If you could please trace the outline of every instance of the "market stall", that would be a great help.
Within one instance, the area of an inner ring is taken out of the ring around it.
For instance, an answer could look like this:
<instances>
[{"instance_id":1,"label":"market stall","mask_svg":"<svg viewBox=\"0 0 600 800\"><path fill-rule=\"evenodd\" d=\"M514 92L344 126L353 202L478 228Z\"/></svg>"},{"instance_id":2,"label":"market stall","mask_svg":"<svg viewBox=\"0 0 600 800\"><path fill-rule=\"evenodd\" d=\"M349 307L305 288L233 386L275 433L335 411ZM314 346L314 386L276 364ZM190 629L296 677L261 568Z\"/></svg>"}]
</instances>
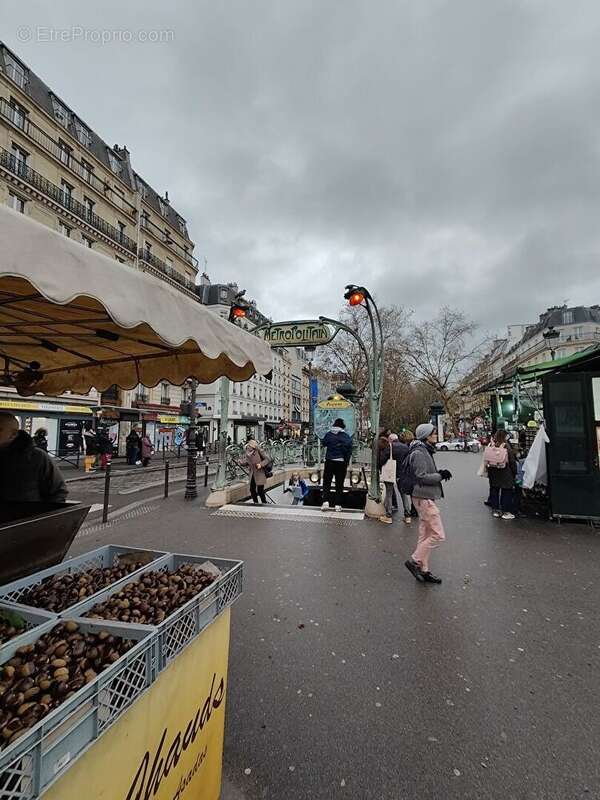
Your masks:
<instances>
[{"instance_id":1,"label":"market stall","mask_svg":"<svg viewBox=\"0 0 600 800\"><path fill-rule=\"evenodd\" d=\"M43 795L53 800L75 798L174 798L191 786L194 799L215 800L219 797L229 633L229 606L242 590L242 562L183 555L136 551L127 547L108 547L59 564L87 510L82 508L70 517L54 547L48 548L50 526L60 524L60 508L5 520L0 536L4 556L16 566L0 588L0 799L31 800ZM106 390L115 384L128 390L140 383L152 387L163 379L178 385L190 378L207 384L224 375L237 382L272 370L270 346L225 321L163 282L83 247L9 209L0 206L0 380L25 396ZM27 550L20 546L16 528L32 537Z\"/></svg>"}]
</instances>

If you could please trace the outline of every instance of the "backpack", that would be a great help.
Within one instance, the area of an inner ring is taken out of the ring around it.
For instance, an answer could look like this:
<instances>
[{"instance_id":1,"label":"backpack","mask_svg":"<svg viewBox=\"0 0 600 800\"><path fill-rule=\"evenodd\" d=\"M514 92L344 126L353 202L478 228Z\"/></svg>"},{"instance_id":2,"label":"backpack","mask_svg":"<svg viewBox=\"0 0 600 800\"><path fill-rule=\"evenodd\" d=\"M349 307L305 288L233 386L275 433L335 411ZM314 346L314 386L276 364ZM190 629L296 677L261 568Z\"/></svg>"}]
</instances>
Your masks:
<instances>
[{"instance_id":1,"label":"backpack","mask_svg":"<svg viewBox=\"0 0 600 800\"><path fill-rule=\"evenodd\" d=\"M508 449L504 446L498 447L493 444L489 444L485 449L484 454L484 463L487 468L491 468L502 469L506 467L508 462Z\"/></svg>"},{"instance_id":2,"label":"backpack","mask_svg":"<svg viewBox=\"0 0 600 800\"><path fill-rule=\"evenodd\" d=\"M411 461L412 454L409 452L404 459L401 465L401 474L399 480L401 491L406 494L412 494L412 491L416 483L416 476Z\"/></svg>"}]
</instances>

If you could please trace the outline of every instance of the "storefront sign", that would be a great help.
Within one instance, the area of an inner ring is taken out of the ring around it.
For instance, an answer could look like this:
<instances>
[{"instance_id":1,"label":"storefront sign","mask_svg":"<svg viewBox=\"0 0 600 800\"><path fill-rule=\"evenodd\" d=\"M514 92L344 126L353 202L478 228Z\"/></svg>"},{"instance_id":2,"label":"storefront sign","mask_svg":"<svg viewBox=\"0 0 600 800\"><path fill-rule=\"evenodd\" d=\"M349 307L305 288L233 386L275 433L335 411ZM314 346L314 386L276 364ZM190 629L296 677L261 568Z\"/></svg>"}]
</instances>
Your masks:
<instances>
[{"instance_id":1,"label":"storefront sign","mask_svg":"<svg viewBox=\"0 0 600 800\"><path fill-rule=\"evenodd\" d=\"M226 609L159 677L156 682L109 731L96 742L44 796L45 800L79 800L89 796L92 787L95 800L216 800L220 797L230 619L230 609Z\"/></svg>"},{"instance_id":2,"label":"storefront sign","mask_svg":"<svg viewBox=\"0 0 600 800\"><path fill-rule=\"evenodd\" d=\"M337 398L321 401L317 404L319 409L343 409L352 407L352 403L344 398Z\"/></svg>"},{"instance_id":3,"label":"storefront sign","mask_svg":"<svg viewBox=\"0 0 600 800\"><path fill-rule=\"evenodd\" d=\"M176 415L158 415L158 422L165 424L178 424L183 421L181 416Z\"/></svg>"},{"instance_id":4,"label":"storefront sign","mask_svg":"<svg viewBox=\"0 0 600 800\"><path fill-rule=\"evenodd\" d=\"M290 346L295 347L323 345L331 341L335 336L337 332L327 325L317 320L313 321L283 322L268 326L257 332L273 347L283 347Z\"/></svg>"},{"instance_id":5,"label":"storefront sign","mask_svg":"<svg viewBox=\"0 0 600 800\"><path fill-rule=\"evenodd\" d=\"M9 409L17 411L41 411L59 413L92 414L92 407L73 405L62 405L40 402L33 402L18 400L0 400L0 409Z\"/></svg>"},{"instance_id":6,"label":"storefront sign","mask_svg":"<svg viewBox=\"0 0 600 800\"><path fill-rule=\"evenodd\" d=\"M316 434L319 438L323 438L330 429L337 418L342 419L346 426L346 433L351 436L354 434L356 427L356 416L355 409L352 403L342 398L334 398L336 399L325 400L318 403L315 409L314 420L314 429Z\"/></svg>"}]
</instances>

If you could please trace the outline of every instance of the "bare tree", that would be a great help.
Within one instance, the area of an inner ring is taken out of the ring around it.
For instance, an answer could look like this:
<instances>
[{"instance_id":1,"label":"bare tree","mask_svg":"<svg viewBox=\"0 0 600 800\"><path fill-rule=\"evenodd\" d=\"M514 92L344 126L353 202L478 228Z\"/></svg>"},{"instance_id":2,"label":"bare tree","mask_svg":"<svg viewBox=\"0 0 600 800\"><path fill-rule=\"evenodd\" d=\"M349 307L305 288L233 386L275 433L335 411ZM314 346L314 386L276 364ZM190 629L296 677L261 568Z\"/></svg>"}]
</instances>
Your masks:
<instances>
[{"instance_id":1,"label":"bare tree","mask_svg":"<svg viewBox=\"0 0 600 800\"><path fill-rule=\"evenodd\" d=\"M444 306L433 320L412 324L405 339L405 363L413 382L420 381L431 388L439 397L448 413L455 415L458 410L457 402L462 380L474 361L481 353L484 342L478 342L475 338L476 324L459 311Z\"/></svg>"}]
</instances>

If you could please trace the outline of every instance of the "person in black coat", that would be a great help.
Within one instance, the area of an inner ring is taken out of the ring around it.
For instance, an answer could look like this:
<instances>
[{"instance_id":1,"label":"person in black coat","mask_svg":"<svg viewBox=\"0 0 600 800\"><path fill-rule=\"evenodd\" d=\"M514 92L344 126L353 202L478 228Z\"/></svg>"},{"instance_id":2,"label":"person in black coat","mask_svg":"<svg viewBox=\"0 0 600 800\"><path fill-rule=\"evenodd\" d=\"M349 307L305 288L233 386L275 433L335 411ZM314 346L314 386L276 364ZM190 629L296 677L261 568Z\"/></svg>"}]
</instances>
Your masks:
<instances>
[{"instance_id":1,"label":"person in black coat","mask_svg":"<svg viewBox=\"0 0 600 800\"><path fill-rule=\"evenodd\" d=\"M514 511L515 480L517 473L517 462L515 454L507 440L506 431L501 429L494 434L492 446L507 449L507 459L505 467L488 467L488 476L490 489L489 502L493 510L493 516L509 520L515 518Z\"/></svg>"},{"instance_id":2,"label":"person in black coat","mask_svg":"<svg viewBox=\"0 0 600 800\"><path fill-rule=\"evenodd\" d=\"M133 428L126 438L126 456L128 465L135 466L139 461L141 464L141 450L142 440L136 428Z\"/></svg>"},{"instance_id":3,"label":"person in black coat","mask_svg":"<svg viewBox=\"0 0 600 800\"><path fill-rule=\"evenodd\" d=\"M29 434L19 429L18 419L8 412L0 412L0 503L35 502L49 502L64 503L68 491L62 476L52 459L45 451L37 447Z\"/></svg>"},{"instance_id":4,"label":"person in black coat","mask_svg":"<svg viewBox=\"0 0 600 800\"><path fill-rule=\"evenodd\" d=\"M35 433L33 439L35 446L42 450L47 452L48 446L47 432L44 428L39 428Z\"/></svg>"}]
</instances>

